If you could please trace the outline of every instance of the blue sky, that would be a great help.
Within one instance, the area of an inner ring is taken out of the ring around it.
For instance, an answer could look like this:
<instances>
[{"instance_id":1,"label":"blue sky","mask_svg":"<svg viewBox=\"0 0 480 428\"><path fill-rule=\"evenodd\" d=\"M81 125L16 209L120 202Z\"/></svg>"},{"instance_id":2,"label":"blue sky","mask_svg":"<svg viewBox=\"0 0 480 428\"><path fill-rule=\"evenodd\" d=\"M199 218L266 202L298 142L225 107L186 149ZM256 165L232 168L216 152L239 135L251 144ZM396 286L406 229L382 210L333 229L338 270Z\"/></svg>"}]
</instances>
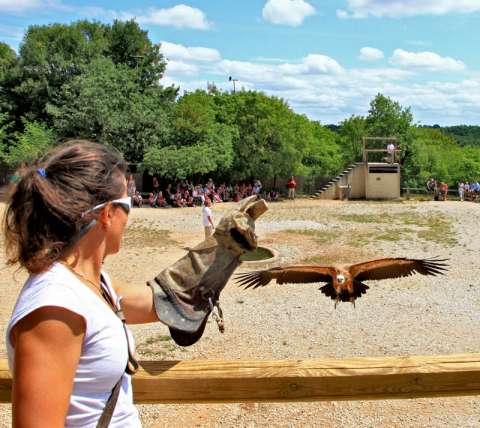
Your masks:
<instances>
[{"instance_id":1,"label":"blue sky","mask_svg":"<svg viewBox=\"0 0 480 428\"><path fill-rule=\"evenodd\" d=\"M183 91L206 87L208 81L223 89L232 90L229 75L238 80L237 88L256 89L285 99L294 110L322 123L337 123L353 114L366 115L371 98L380 92L411 108L416 121L422 124L480 124L480 0L222 0L204 1L138 0L134 3L130 1L16 0L0 0L0 39L18 50L24 31L29 25L73 21L85 18L109 22L116 18L125 19L135 18L155 43L162 43L162 50L169 61L162 84L177 84Z\"/></svg>"}]
</instances>

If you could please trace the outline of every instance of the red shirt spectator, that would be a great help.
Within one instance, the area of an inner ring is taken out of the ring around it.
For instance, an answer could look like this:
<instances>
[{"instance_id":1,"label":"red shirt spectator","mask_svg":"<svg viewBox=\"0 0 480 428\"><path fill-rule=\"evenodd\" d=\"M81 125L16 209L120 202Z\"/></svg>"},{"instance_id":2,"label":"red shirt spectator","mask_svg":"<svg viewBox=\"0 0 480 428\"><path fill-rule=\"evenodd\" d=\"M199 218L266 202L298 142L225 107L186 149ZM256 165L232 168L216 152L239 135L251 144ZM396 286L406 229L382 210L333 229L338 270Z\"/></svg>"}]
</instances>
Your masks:
<instances>
[{"instance_id":1,"label":"red shirt spectator","mask_svg":"<svg viewBox=\"0 0 480 428\"><path fill-rule=\"evenodd\" d=\"M295 197L296 182L294 178L294 176L291 176L287 183L288 193L288 198L290 199L294 199Z\"/></svg>"}]
</instances>

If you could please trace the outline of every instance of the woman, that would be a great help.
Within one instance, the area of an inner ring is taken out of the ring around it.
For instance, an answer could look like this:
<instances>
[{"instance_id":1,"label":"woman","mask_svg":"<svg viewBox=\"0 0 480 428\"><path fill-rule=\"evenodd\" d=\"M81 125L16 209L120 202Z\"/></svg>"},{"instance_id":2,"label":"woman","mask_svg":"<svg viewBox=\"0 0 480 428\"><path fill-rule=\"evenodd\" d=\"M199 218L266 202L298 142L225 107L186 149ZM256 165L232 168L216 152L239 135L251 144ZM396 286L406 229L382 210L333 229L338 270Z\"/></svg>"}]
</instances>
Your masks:
<instances>
[{"instance_id":1,"label":"woman","mask_svg":"<svg viewBox=\"0 0 480 428\"><path fill-rule=\"evenodd\" d=\"M111 309L119 309L118 295L122 295L121 306L128 324L158 321L148 287L129 287L110 282L108 275L102 271L102 264L106 257L118 252L130 208L130 200L127 196L124 161L105 146L85 141L77 140L56 147L35 166L23 171L13 191L5 216L5 233L8 261L26 269L30 275L19 296L7 329L7 345L10 367L13 374L12 407L14 427L67 427L96 427L108 402L114 403L110 427L140 427L140 421L132 399L130 375L126 373L129 356L128 344L132 339L123 323ZM116 401L112 398L114 390L118 395Z\"/></svg>"}]
</instances>

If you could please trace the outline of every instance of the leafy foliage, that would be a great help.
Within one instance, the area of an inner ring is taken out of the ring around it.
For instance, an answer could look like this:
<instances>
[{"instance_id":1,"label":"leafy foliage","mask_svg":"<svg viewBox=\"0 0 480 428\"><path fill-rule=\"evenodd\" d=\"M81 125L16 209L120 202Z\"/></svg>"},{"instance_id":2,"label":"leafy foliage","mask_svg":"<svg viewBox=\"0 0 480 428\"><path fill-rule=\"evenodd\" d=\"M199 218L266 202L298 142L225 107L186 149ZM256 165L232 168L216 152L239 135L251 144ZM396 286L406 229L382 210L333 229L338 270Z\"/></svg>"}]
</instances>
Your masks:
<instances>
[{"instance_id":1,"label":"leafy foliage","mask_svg":"<svg viewBox=\"0 0 480 428\"><path fill-rule=\"evenodd\" d=\"M405 184L410 187L423 187L425 182L432 177L438 180L446 182L452 185L462 180L477 180L480 175L480 148L475 148L471 147L467 150L463 149L455 143L454 139L438 130L425 128L413 128L413 137L411 146L414 151L405 164L403 173Z\"/></svg>"},{"instance_id":2,"label":"leafy foliage","mask_svg":"<svg viewBox=\"0 0 480 428\"><path fill-rule=\"evenodd\" d=\"M54 133L43 124L35 122L30 122L24 119L24 132L14 134L12 140L8 146L2 145L2 159L8 166L13 167L23 163L31 163L43 155L54 142ZM2 139L3 128L0 124L0 141L3 143L5 136Z\"/></svg>"},{"instance_id":3,"label":"leafy foliage","mask_svg":"<svg viewBox=\"0 0 480 428\"><path fill-rule=\"evenodd\" d=\"M109 58L100 58L85 67L83 74L77 76L63 86L56 102L47 105L47 111L54 119L54 126L62 138L75 137L89 138L115 147L122 152L129 162L141 162L144 151L151 145L160 144L168 138L168 116L164 107L162 89L158 86L141 91L135 77L135 71L121 64L115 65Z\"/></svg>"},{"instance_id":4,"label":"leafy foliage","mask_svg":"<svg viewBox=\"0 0 480 428\"><path fill-rule=\"evenodd\" d=\"M367 136L366 123L364 117L352 115L351 117L341 122L339 129L339 136L340 134L339 142L343 149L344 156L347 161L356 161L361 160L363 148L363 137Z\"/></svg>"},{"instance_id":5,"label":"leafy foliage","mask_svg":"<svg viewBox=\"0 0 480 428\"><path fill-rule=\"evenodd\" d=\"M367 136L396 137L402 150L402 181L409 186L420 187L430 176L453 184L460 179L475 180L480 177L480 127L471 126L439 127L414 127L411 110L381 93L372 100L366 116L351 116L338 125L324 126L294 112L284 100L255 91L222 92L213 85L178 98L178 88L158 85L167 67L159 45L151 42L147 33L132 20L110 24L86 21L28 27L18 55L6 44L0 42L0 157L10 165L31 161L39 156L58 138L87 138L116 147L130 162L140 164L147 170L173 179L204 175L233 180L260 179L301 175L313 182L312 176L336 175L346 164L360 159L363 146L362 139Z\"/></svg>"},{"instance_id":6,"label":"leafy foliage","mask_svg":"<svg viewBox=\"0 0 480 428\"><path fill-rule=\"evenodd\" d=\"M185 95L177 101L173 114L173 123L171 135L167 146L155 145L146 151L143 164L150 172L155 173L171 178L186 178L193 175L215 172L220 174L231 167L233 158L232 135L234 131L230 126L215 122L215 108L212 97L202 90Z\"/></svg>"},{"instance_id":7,"label":"leafy foliage","mask_svg":"<svg viewBox=\"0 0 480 428\"><path fill-rule=\"evenodd\" d=\"M442 127L435 125L436 126L426 128L433 128L439 130L455 139L456 142L461 146L480 146L480 126L466 125L451 126L447 127Z\"/></svg>"}]
</instances>

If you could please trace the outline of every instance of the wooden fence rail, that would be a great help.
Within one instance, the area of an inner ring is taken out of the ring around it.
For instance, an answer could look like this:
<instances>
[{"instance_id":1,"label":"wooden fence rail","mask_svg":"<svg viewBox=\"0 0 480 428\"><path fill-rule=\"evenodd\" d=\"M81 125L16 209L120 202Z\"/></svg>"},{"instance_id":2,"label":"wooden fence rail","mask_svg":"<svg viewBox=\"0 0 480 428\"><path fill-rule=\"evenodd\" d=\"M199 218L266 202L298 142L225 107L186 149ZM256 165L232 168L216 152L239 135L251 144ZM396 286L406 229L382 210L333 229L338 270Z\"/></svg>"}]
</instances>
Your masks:
<instances>
[{"instance_id":1,"label":"wooden fence rail","mask_svg":"<svg viewBox=\"0 0 480 428\"><path fill-rule=\"evenodd\" d=\"M178 361L145 361L141 363L142 369L133 377L134 399L136 403L215 403L238 402L282 402L413 398L480 395L480 354L461 354L444 356L426 356L335 359L261 361L255 360L212 361L208 360ZM6 361L0 359L0 402L11 402L11 380Z\"/></svg>"}]
</instances>

